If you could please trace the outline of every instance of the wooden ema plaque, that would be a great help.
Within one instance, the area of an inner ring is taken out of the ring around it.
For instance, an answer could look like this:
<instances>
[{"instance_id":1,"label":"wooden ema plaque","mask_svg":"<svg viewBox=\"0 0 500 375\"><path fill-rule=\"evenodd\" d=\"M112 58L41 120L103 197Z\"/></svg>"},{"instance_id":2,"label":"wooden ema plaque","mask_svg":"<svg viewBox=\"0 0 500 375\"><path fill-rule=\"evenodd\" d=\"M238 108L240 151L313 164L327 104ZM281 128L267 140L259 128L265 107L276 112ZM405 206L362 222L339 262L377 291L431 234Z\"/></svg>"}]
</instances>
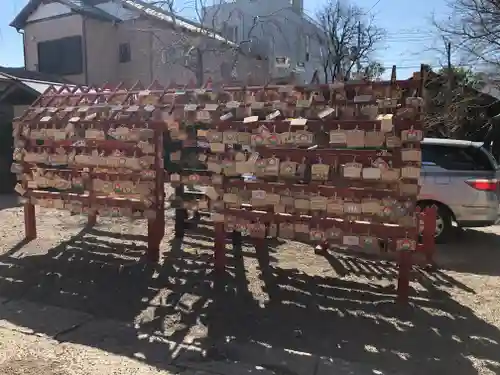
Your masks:
<instances>
[{"instance_id":1,"label":"wooden ema plaque","mask_svg":"<svg viewBox=\"0 0 500 375\"><path fill-rule=\"evenodd\" d=\"M395 70L391 81L383 82L352 81L308 86L225 87L219 90L187 90L179 94L180 102L172 112L171 135L188 147L197 148L196 161L205 165L192 168L184 166L169 175L172 185L197 184L206 186L209 203L203 201L203 206L208 205L216 228L215 241L215 268L225 268L225 233L239 233L262 241L269 236L297 240L324 247L332 245L347 248L358 248L376 252L398 251L404 255L423 249L418 243L420 217L416 209L421 163L420 141L423 137L421 112L423 101L418 95L420 82L416 80L396 81ZM429 250L433 247L433 238L425 235ZM171 159L182 160L182 154L176 151ZM428 215L425 227L434 229Z\"/></svg>"},{"instance_id":2,"label":"wooden ema plaque","mask_svg":"<svg viewBox=\"0 0 500 375\"><path fill-rule=\"evenodd\" d=\"M87 214L89 226L95 224L97 216L123 216L132 219L144 218L148 220L148 257L156 261L159 256L159 245L164 233L164 180L163 159L164 105L152 94L137 84L128 91L119 87L114 90L82 87L63 87L59 89L49 88L14 124L14 137L15 143L13 172L17 174L18 184L15 189L22 197L24 204L26 237L33 240L36 236L35 205L71 211L76 214Z\"/></svg>"}]
</instances>

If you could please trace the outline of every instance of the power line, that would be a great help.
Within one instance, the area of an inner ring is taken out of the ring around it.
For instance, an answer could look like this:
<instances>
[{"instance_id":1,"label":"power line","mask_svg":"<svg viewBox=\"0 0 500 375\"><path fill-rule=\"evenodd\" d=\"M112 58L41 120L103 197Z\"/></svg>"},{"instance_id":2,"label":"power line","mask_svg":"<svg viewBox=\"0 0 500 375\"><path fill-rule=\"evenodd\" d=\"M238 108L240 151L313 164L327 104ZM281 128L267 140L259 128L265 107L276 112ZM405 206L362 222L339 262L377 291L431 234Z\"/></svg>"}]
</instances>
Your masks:
<instances>
[{"instance_id":1,"label":"power line","mask_svg":"<svg viewBox=\"0 0 500 375\"><path fill-rule=\"evenodd\" d=\"M369 14L381 1L382 0L377 0L374 4L366 13L367 14Z\"/></svg>"},{"instance_id":2,"label":"power line","mask_svg":"<svg viewBox=\"0 0 500 375\"><path fill-rule=\"evenodd\" d=\"M390 32L392 33L387 33L386 36L390 38L393 37L412 38L419 37L436 38L436 36L435 34L425 33L406 33Z\"/></svg>"},{"instance_id":3,"label":"power line","mask_svg":"<svg viewBox=\"0 0 500 375\"><path fill-rule=\"evenodd\" d=\"M396 69L420 69L421 65L402 65L394 64L396 67ZM472 64L452 64L453 67L462 67L467 68L472 66ZM432 68L441 68L442 66L438 64L424 64L429 66ZM492 66L485 63L483 64L473 64L475 68L476 67L481 67ZM392 69L392 65L387 65L389 66L381 66L385 69Z\"/></svg>"},{"instance_id":4,"label":"power line","mask_svg":"<svg viewBox=\"0 0 500 375\"><path fill-rule=\"evenodd\" d=\"M389 39L384 39L380 42L390 42L394 43L409 42L409 43L416 42L429 42L435 40L433 39L429 39L421 38L423 39L415 38L406 38L408 39L403 38L399 39L395 38L387 38Z\"/></svg>"}]
</instances>

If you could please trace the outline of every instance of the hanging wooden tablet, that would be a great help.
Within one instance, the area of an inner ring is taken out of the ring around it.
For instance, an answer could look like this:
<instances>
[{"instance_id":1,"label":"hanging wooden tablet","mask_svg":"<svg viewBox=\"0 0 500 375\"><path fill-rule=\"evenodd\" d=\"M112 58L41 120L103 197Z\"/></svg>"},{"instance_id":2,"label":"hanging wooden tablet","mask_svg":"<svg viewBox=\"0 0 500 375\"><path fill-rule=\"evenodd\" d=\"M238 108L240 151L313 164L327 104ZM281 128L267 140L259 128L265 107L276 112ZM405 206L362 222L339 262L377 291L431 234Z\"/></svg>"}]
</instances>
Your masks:
<instances>
[{"instance_id":1,"label":"hanging wooden tablet","mask_svg":"<svg viewBox=\"0 0 500 375\"><path fill-rule=\"evenodd\" d=\"M423 133L421 130L417 130L412 127L408 130L403 130L401 133L401 138L403 142L418 142L422 141L423 137Z\"/></svg>"},{"instance_id":2,"label":"hanging wooden tablet","mask_svg":"<svg viewBox=\"0 0 500 375\"><path fill-rule=\"evenodd\" d=\"M265 175L272 176L276 176L279 174L280 168L280 161L279 159L275 157L270 157L272 158L265 159L266 166L265 167Z\"/></svg>"},{"instance_id":3,"label":"hanging wooden tablet","mask_svg":"<svg viewBox=\"0 0 500 375\"><path fill-rule=\"evenodd\" d=\"M339 216L343 215L344 211L344 201L340 198L329 198L326 207L327 212L335 216Z\"/></svg>"},{"instance_id":4,"label":"hanging wooden tablet","mask_svg":"<svg viewBox=\"0 0 500 375\"><path fill-rule=\"evenodd\" d=\"M326 181L328 178L330 167L328 164L325 164L321 163L321 159L318 164L312 164L311 169L311 178L312 180L321 181Z\"/></svg>"},{"instance_id":5,"label":"hanging wooden tablet","mask_svg":"<svg viewBox=\"0 0 500 375\"><path fill-rule=\"evenodd\" d=\"M357 129L353 130L346 131L346 143L347 147L352 148L361 148L365 147L365 131Z\"/></svg>"},{"instance_id":6,"label":"hanging wooden tablet","mask_svg":"<svg viewBox=\"0 0 500 375\"><path fill-rule=\"evenodd\" d=\"M279 176L287 178L294 177L296 173L298 163L290 161L291 160L287 160L280 163L280 167Z\"/></svg>"},{"instance_id":7,"label":"hanging wooden tablet","mask_svg":"<svg viewBox=\"0 0 500 375\"><path fill-rule=\"evenodd\" d=\"M419 191L419 185L417 184L400 183L399 186L399 193L404 196L415 197L418 195Z\"/></svg>"},{"instance_id":8,"label":"hanging wooden tablet","mask_svg":"<svg viewBox=\"0 0 500 375\"><path fill-rule=\"evenodd\" d=\"M362 179L365 180L380 180L382 172L380 168L370 166L362 169Z\"/></svg>"},{"instance_id":9,"label":"hanging wooden tablet","mask_svg":"<svg viewBox=\"0 0 500 375\"><path fill-rule=\"evenodd\" d=\"M418 167L410 165L407 165L401 169L401 176L402 178L411 179L416 179L418 180L420 176L421 169Z\"/></svg>"},{"instance_id":10,"label":"hanging wooden tablet","mask_svg":"<svg viewBox=\"0 0 500 375\"><path fill-rule=\"evenodd\" d=\"M326 236L325 231L318 227L315 228L310 228L309 235L310 240L314 242L323 242L326 238Z\"/></svg>"},{"instance_id":11,"label":"hanging wooden tablet","mask_svg":"<svg viewBox=\"0 0 500 375\"><path fill-rule=\"evenodd\" d=\"M325 236L327 240L333 241L335 242L340 241L343 235L342 231L340 228L334 227L330 227L332 228L328 228L325 232Z\"/></svg>"},{"instance_id":12,"label":"hanging wooden tablet","mask_svg":"<svg viewBox=\"0 0 500 375\"><path fill-rule=\"evenodd\" d=\"M263 190L253 190L251 194L251 198L250 202L252 206L259 207L268 205L267 204L267 199L266 201L267 193L267 192Z\"/></svg>"},{"instance_id":13,"label":"hanging wooden tablet","mask_svg":"<svg viewBox=\"0 0 500 375\"><path fill-rule=\"evenodd\" d=\"M401 239L397 239L396 242L396 250L401 251L412 251L416 250L417 245L416 241L408 238L405 238Z\"/></svg>"},{"instance_id":14,"label":"hanging wooden tablet","mask_svg":"<svg viewBox=\"0 0 500 375\"><path fill-rule=\"evenodd\" d=\"M347 135L345 131L341 130L339 125L339 127L335 130L330 131L329 138L330 138L329 143L335 146L346 146L347 144Z\"/></svg>"},{"instance_id":15,"label":"hanging wooden tablet","mask_svg":"<svg viewBox=\"0 0 500 375\"><path fill-rule=\"evenodd\" d=\"M404 149L402 150L401 151L401 158L403 162L415 162L419 164L422 159L421 151L418 149Z\"/></svg>"},{"instance_id":16,"label":"hanging wooden tablet","mask_svg":"<svg viewBox=\"0 0 500 375\"><path fill-rule=\"evenodd\" d=\"M355 247L359 246L360 244L360 238L358 235L350 234L344 234L342 237L342 245L346 246Z\"/></svg>"},{"instance_id":17,"label":"hanging wooden tablet","mask_svg":"<svg viewBox=\"0 0 500 375\"><path fill-rule=\"evenodd\" d=\"M365 142L365 147L372 148L378 148L382 147L385 141L385 135L383 132L374 130L372 131L367 131L365 135L364 144Z\"/></svg>"},{"instance_id":18,"label":"hanging wooden tablet","mask_svg":"<svg viewBox=\"0 0 500 375\"><path fill-rule=\"evenodd\" d=\"M328 199L325 197L318 195L316 196L311 196L310 199L310 210L313 211L326 211L327 209Z\"/></svg>"},{"instance_id":19,"label":"hanging wooden tablet","mask_svg":"<svg viewBox=\"0 0 500 375\"><path fill-rule=\"evenodd\" d=\"M379 239L370 235L362 235L364 236L360 236L360 245L363 249L367 250L376 251L380 251L380 244Z\"/></svg>"},{"instance_id":20,"label":"hanging wooden tablet","mask_svg":"<svg viewBox=\"0 0 500 375\"><path fill-rule=\"evenodd\" d=\"M312 145L314 140L314 134L308 131L304 130L302 131L298 131L294 133L294 143L297 145L304 145L304 146L308 145Z\"/></svg>"},{"instance_id":21,"label":"hanging wooden tablet","mask_svg":"<svg viewBox=\"0 0 500 375\"><path fill-rule=\"evenodd\" d=\"M255 223L254 223L249 226L249 233L251 237L256 238L265 238L266 236L266 227L263 223L257 222Z\"/></svg>"},{"instance_id":22,"label":"hanging wooden tablet","mask_svg":"<svg viewBox=\"0 0 500 375\"><path fill-rule=\"evenodd\" d=\"M280 205L281 201L281 196L273 192L267 192L265 199L267 205L275 207Z\"/></svg>"},{"instance_id":23,"label":"hanging wooden tablet","mask_svg":"<svg viewBox=\"0 0 500 375\"><path fill-rule=\"evenodd\" d=\"M377 199L369 198L364 198L361 203L361 210L363 214L379 215L380 213L382 208L381 201Z\"/></svg>"},{"instance_id":24,"label":"hanging wooden tablet","mask_svg":"<svg viewBox=\"0 0 500 375\"><path fill-rule=\"evenodd\" d=\"M363 168L361 164L356 162L352 162L350 163L346 163L343 167L343 177L353 179L357 179L361 178L361 174Z\"/></svg>"},{"instance_id":25,"label":"hanging wooden tablet","mask_svg":"<svg viewBox=\"0 0 500 375\"><path fill-rule=\"evenodd\" d=\"M386 141L385 141L387 149L392 149L401 147L402 143L401 138L395 135L386 135Z\"/></svg>"}]
</instances>

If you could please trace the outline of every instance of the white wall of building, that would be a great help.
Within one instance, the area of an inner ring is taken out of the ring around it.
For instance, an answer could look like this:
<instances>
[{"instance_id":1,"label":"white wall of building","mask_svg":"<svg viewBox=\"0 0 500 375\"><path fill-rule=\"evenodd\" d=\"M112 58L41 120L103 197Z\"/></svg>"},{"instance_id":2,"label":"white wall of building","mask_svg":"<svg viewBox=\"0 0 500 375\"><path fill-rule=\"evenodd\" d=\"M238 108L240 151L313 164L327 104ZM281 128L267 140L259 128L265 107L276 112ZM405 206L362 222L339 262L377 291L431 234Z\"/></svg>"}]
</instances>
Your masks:
<instances>
[{"instance_id":1,"label":"white wall of building","mask_svg":"<svg viewBox=\"0 0 500 375\"><path fill-rule=\"evenodd\" d=\"M67 6L60 3L54 2L52 3L42 4L28 17L27 21L30 22L41 20L52 17L64 15L68 15L72 13L72 10Z\"/></svg>"},{"instance_id":2,"label":"white wall of building","mask_svg":"<svg viewBox=\"0 0 500 375\"><path fill-rule=\"evenodd\" d=\"M275 68L275 57L289 57L292 69L299 65L304 65L304 72L299 73L302 80L309 82L317 68L322 74L320 45L317 38L319 33L317 27L302 13L302 0L236 0L234 1L215 5L207 9L204 19L204 26L221 30L227 29L227 37L234 35L235 42L240 43L244 47L249 37L253 37L259 45L252 50L261 52L269 58L270 68L273 72L273 77L287 76L291 71ZM259 21L255 21L257 16Z\"/></svg>"}]
</instances>

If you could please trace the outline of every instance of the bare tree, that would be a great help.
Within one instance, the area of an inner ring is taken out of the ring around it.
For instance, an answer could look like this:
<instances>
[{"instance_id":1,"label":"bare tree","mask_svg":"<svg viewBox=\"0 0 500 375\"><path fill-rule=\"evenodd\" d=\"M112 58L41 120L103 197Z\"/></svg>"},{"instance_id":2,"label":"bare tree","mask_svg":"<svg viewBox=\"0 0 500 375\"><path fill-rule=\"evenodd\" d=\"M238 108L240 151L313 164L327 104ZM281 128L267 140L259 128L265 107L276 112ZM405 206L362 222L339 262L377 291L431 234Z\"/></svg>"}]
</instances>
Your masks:
<instances>
[{"instance_id":1,"label":"bare tree","mask_svg":"<svg viewBox=\"0 0 500 375\"><path fill-rule=\"evenodd\" d=\"M385 36L385 31L375 24L373 17L367 15L365 11L359 7L335 0L330 0L317 14L320 31L318 38L322 47L322 65L325 82L330 82L336 79L349 77L354 70L362 72L363 66L370 66L370 57Z\"/></svg>"},{"instance_id":2,"label":"bare tree","mask_svg":"<svg viewBox=\"0 0 500 375\"><path fill-rule=\"evenodd\" d=\"M434 71L427 66L424 73L425 78L424 93L425 106L424 121L427 135L435 137L446 137L479 141L484 140L490 126L489 119L496 114L498 108L496 99L481 92L482 84L482 77L471 69L459 66L447 65Z\"/></svg>"},{"instance_id":3,"label":"bare tree","mask_svg":"<svg viewBox=\"0 0 500 375\"><path fill-rule=\"evenodd\" d=\"M164 0L158 1L151 0L142 2L144 11L155 17L163 18L170 26L166 28L160 24L154 25L148 25L144 28L136 28L136 31L150 33L155 43L155 52L161 56L161 64L167 69L176 66L180 66L192 72L196 80L196 85L202 85L206 77L216 73L209 69L208 60L223 56L234 61L234 66L240 54L238 45L222 35L218 29L206 27L201 27L206 7L206 0L193 0L184 5L178 6L174 0ZM196 20L189 20L180 15L187 10L194 11ZM140 4L139 0L133 0Z\"/></svg>"},{"instance_id":4,"label":"bare tree","mask_svg":"<svg viewBox=\"0 0 500 375\"><path fill-rule=\"evenodd\" d=\"M380 62L374 61L369 61L364 68L364 75L367 79L371 80L378 79L385 73L386 69Z\"/></svg>"},{"instance_id":5,"label":"bare tree","mask_svg":"<svg viewBox=\"0 0 500 375\"><path fill-rule=\"evenodd\" d=\"M217 75L223 70L226 80L234 78L236 74L236 68L241 58L245 57L254 61L253 66L259 65L262 69L270 65L266 61L269 50L270 39L261 36L273 35L275 31L282 34L279 11L269 14L252 18L252 22L245 32L230 26L230 18L241 16L241 9L233 8L228 12L224 12L226 3L222 0L195 0L179 5L173 0L153 1L144 2L150 7L169 16L174 30L174 37L163 42L158 29L150 28L140 31L151 32L161 48L163 64L170 65L180 65L192 72L196 78L197 84L202 85L207 76ZM194 21L187 20L179 14L188 10L196 16ZM222 62L218 65L209 64L208 61L218 58ZM270 77L261 74L258 78L262 81L267 81ZM210 71L215 68L220 71Z\"/></svg>"},{"instance_id":6,"label":"bare tree","mask_svg":"<svg viewBox=\"0 0 500 375\"><path fill-rule=\"evenodd\" d=\"M480 64L484 70L488 70L492 68L496 70L500 67L500 2L497 0L454 0L448 2L450 12L445 19L434 19L434 24L437 28L453 45L457 49L462 53L462 57L468 57L469 63Z\"/></svg>"}]
</instances>

